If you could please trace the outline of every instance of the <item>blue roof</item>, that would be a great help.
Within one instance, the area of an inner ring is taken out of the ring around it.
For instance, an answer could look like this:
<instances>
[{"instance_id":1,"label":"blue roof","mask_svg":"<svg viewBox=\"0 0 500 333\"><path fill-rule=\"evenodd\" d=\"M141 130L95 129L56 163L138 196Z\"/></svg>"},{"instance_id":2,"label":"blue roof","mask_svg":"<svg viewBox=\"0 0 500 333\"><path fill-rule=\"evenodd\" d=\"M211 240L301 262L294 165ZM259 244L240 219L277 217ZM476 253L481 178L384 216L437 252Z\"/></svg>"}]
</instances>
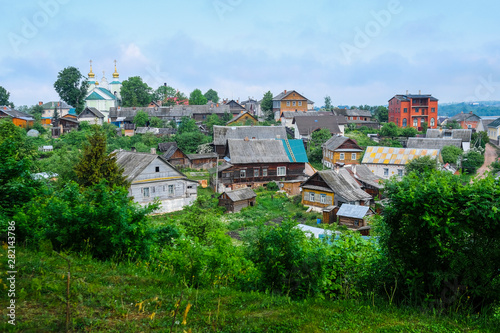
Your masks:
<instances>
[{"instance_id":1,"label":"blue roof","mask_svg":"<svg viewBox=\"0 0 500 333\"><path fill-rule=\"evenodd\" d=\"M74 115L78 115L76 113L76 108L70 108L68 112L68 114Z\"/></svg>"},{"instance_id":2,"label":"blue roof","mask_svg":"<svg viewBox=\"0 0 500 333\"><path fill-rule=\"evenodd\" d=\"M295 158L295 162L302 163L308 163L307 153L306 153L303 142L302 140L288 140L291 149ZM285 139L281 139L282 142L290 162L294 162L286 143Z\"/></svg>"},{"instance_id":3,"label":"blue roof","mask_svg":"<svg viewBox=\"0 0 500 333\"><path fill-rule=\"evenodd\" d=\"M101 95L97 94L95 91L91 93L86 99L87 100L104 100L104 99Z\"/></svg>"},{"instance_id":4,"label":"blue roof","mask_svg":"<svg viewBox=\"0 0 500 333\"><path fill-rule=\"evenodd\" d=\"M108 90L104 88L98 87L100 88L95 88L98 89L102 92L108 96L113 99L117 99L115 98L117 97Z\"/></svg>"},{"instance_id":5,"label":"blue roof","mask_svg":"<svg viewBox=\"0 0 500 333\"><path fill-rule=\"evenodd\" d=\"M121 82L117 81L113 81L109 84L121 84Z\"/></svg>"}]
</instances>

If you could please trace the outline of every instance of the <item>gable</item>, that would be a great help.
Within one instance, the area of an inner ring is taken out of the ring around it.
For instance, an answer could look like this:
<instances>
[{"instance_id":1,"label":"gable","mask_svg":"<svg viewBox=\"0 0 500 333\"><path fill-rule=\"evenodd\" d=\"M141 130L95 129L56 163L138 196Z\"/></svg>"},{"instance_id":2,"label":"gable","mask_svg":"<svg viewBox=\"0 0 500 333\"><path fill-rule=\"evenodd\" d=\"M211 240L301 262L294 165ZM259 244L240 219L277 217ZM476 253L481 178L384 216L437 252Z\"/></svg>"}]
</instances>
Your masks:
<instances>
[{"instance_id":1,"label":"gable","mask_svg":"<svg viewBox=\"0 0 500 333\"><path fill-rule=\"evenodd\" d=\"M304 96L293 90L286 96L282 98L283 101L292 100L298 100L307 101L307 97L306 99Z\"/></svg>"}]
</instances>

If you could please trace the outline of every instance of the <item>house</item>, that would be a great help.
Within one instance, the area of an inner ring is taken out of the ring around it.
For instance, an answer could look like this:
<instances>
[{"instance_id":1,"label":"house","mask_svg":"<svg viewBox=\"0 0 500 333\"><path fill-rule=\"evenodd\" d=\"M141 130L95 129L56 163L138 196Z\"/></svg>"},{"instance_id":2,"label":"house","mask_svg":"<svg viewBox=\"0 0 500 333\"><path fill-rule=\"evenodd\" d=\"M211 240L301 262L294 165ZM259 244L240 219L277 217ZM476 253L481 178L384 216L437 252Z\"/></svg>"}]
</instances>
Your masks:
<instances>
[{"instance_id":1,"label":"house","mask_svg":"<svg viewBox=\"0 0 500 333\"><path fill-rule=\"evenodd\" d=\"M470 113L466 113L462 112L453 116L448 119L448 122L455 121L459 123L462 129L471 129L471 130L475 129L479 126L481 118L473 113L471 110Z\"/></svg>"},{"instance_id":2,"label":"house","mask_svg":"<svg viewBox=\"0 0 500 333\"><path fill-rule=\"evenodd\" d=\"M346 123L344 116L324 115L326 116L296 116L292 122L296 139L310 140L312 133L318 130L323 129L328 129L332 135L344 135L344 126Z\"/></svg>"},{"instance_id":3,"label":"house","mask_svg":"<svg viewBox=\"0 0 500 333\"><path fill-rule=\"evenodd\" d=\"M498 116L482 116L480 119L480 120L477 127L476 126L476 131L479 132L481 131L488 132L488 125L497 119L498 119Z\"/></svg>"},{"instance_id":4,"label":"house","mask_svg":"<svg viewBox=\"0 0 500 333\"><path fill-rule=\"evenodd\" d=\"M214 149L217 154L218 152L220 159L225 156L227 145L227 141L230 139L257 139L261 140L266 139L286 139L287 137L286 129L281 126L213 126L214 143Z\"/></svg>"},{"instance_id":5,"label":"house","mask_svg":"<svg viewBox=\"0 0 500 333\"><path fill-rule=\"evenodd\" d=\"M282 111L299 111L306 112L308 109L308 99L296 91L294 90L289 91L285 90L273 98L273 111L275 115L275 119L277 120L280 118Z\"/></svg>"},{"instance_id":6,"label":"house","mask_svg":"<svg viewBox=\"0 0 500 333\"><path fill-rule=\"evenodd\" d=\"M85 121L91 124L93 124L102 125L105 117L100 111L93 107L85 107L85 109L79 114L77 118L79 122L83 122Z\"/></svg>"},{"instance_id":7,"label":"house","mask_svg":"<svg viewBox=\"0 0 500 333\"><path fill-rule=\"evenodd\" d=\"M357 159L360 158L361 154L364 150L352 139L339 135L334 135L321 146L323 151L323 165L329 168L333 167L335 163L342 163L346 164L359 163Z\"/></svg>"},{"instance_id":8,"label":"house","mask_svg":"<svg viewBox=\"0 0 500 333\"><path fill-rule=\"evenodd\" d=\"M423 149L405 148L383 147L368 146L366 149L362 162L362 164L367 166L374 174L382 178L387 179L393 176L401 177L404 175L405 165L413 159L425 156L440 160L440 150L436 149Z\"/></svg>"},{"instance_id":9,"label":"house","mask_svg":"<svg viewBox=\"0 0 500 333\"><path fill-rule=\"evenodd\" d=\"M353 164L349 165L345 165L344 167L358 183L363 191L364 191L370 195L374 198L380 198L381 194L381 190L383 189L382 178L374 174L366 165L358 164Z\"/></svg>"},{"instance_id":10,"label":"house","mask_svg":"<svg viewBox=\"0 0 500 333\"><path fill-rule=\"evenodd\" d=\"M348 203L358 205L369 205L374 198L363 190L354 177L344 168L339 168L335 170L326 170L318 171L301 185L302 191L302 204L312 207L319 210L332 206L339 206L344 203Z\"/></svg>"},{"instance_id":11,"label":"house","mask_svg":"<svg viewBox=\"0 0 500 333\"><path fill-rule=\"evenodd\" d=\"M258 119L247 111L246 111L239 114L225 124L228 126L241 125L257 125L258 123Z\"/></svg>"},{"instance_id":12,"label":"house","mask_svg":"<svg viewBox=\"0 0 500 333\"><path fill-rule=\"evenodd\" d=\"M346 117L347 122L356 120L360 121L371 122L372 120L372 116L371 111L367 110L353 109L340 109L336 111L338 115L342 115Z\"/></svg>"},{"instance_id":13,"label":"house","mask_svg":"<svg viewBox=\"0 0 500 333\"><path fill-rule=\"evenodd\" d=\"M184 117L188 117L196 120L197 121L206 121L209 116L216 114L219 118L223 118L225 114L231 114L233 117L239 114L242 110L231 110L229 105L220 104L214 103L203 105L177 105L172 107L170 113L167 118L169 120L173 120L179 124L183 116Z\"/></svg>"},{"instance_id":14,"label":"house","mask_svg":"<svg viewBox=\"0 0 500 333\"><path fill-rule=\"evenodd\" d=\"M247 187L255 188L267 185L268 182L305 179L304 171L305 165L308 161L304 146L301 140L266 139L228 139L226 156L225 159L226 163L215 170L211 170L211 185L220 192L230 189L234 190L238 188Z\"/></svg>"},{"instance_id":15,"label":"house","mask_svg":"<svg viewBox=\"0 0 500 333\"><path fill-rule=\"evenodd\" d=\"M77 119L77 118L69 115L65 115L65 116L56 120L53 125L52 130L52 137L58 137L64 133L68 133L74 130L78 130L79 125L80 123Z\"/></svg>"},{"instance_id":16,"label":"house","mask_svg":"<svg viewBox=\"0 0 500 333\"><path fill-rule=\"evenodd\" d=\"M455 146L462 149L462 139L443 138L439 139L440 138L429 138L409 137L407 143L407 148L428 149L436 149L440 150L446 146Z\"/></svg>"},{"instance_id":17,"label":"house","mask_svg":"<svg viewBox=\"0 0 500 333\"><path fill-rule=\"evenodd\" d=\"M438 99L429 94L408 94L408 92L403 95L396 95L389 100L388 114L389 122L393 122L399 127L412 127L420 131L422 130L423 122L427 123L428 128L433 129L437 128Z\"/></svg>"},{"instance_id":18,"label":"house","mask_svg":"<svg viewBox=\"0 0 500 333\"><path fill-rule=\"evenodd\" d=\"M171 165L178 167L190 167L190 160L188 156L183 152L179 149L176 142L165 142L158 144L158 150L163 153L162 157L168 161Z\"/></svg>"},{"instance_id":19,"label":"house","mask_svg":"<svg viewBox=\"0 0 500 333\"><path fill-rule=\"evenodd\" d=\"M255 116L258 118L263 116L260 105L260 102L254 99L249 97L248 100L242 101L240 104L244 107L246 111Z\"/></svg>"},{"instance_id":20,"label":"house","mask_svg":"<svg viewBox=\"0 0 500 333\"><path fill-rule=\"evenodd\" d=\"M63 101L52 101L45 103L44 103L40 101L38 104L43 109L41 117L46 119L50 119L54 118L54 110L57 109L58 117L59 118L61 118L69 114L74 114L72 115L76 116L75 108L72 106Z\"/></svg>"},{"instance_id":21,"label":"house","mask_svg":"<svg viewBox=\"0 0 500 333\"><path fill-rule=\"evenodd\" d=\"M339 209L337 213L338 220L340 225L344 225L351 229L358 230L359 228L367 226L367 218L375 214L375 212L368 206L363 206L347 204L342 204Z\"/></svg>"},{"instance_id":22,"label":"house","mask_svg":"<svg viewBox=\"0 0 500 333\"><path fill-rule=\"evenodd\" d=\"M468 129L429 129L426 133L426 138L433 139L457 139L461 140L461 147L466 153L470 149L472 130Z\"/></svg>"},{"instance_id":23,"label":"house","mask_svg":"<svg viewBox=\"0 0 500 333\"><path fill-rule=\"evenodd\" d=\"M488 136L490 140L493 144L498 145L500 144L500 118L499 118L488 124L487 130Z\"/></svg>"},{"instance_id":24,"label":"house","mask_svg":"<svg viewBox=\"0 0 500 333\"><path fill-rule=\"evenodd\" d=\"M129 195L136 202L142 205L152 204L157 199L160 203L160 209L155 213L163 213L181 210L184 206L192 204L197 199L197 182L189 179L184 174L179 171L163 157L155 154L141 153L120 150L116 151L116 161L119 166L124 169L123 174L130 183Z\"/></svg>"},{"instance_id":25,"label":"house","mask_svg":"<svg viewBox=\"0 0 500 333\"><path fill-rule=\"evenodd\" d=\"M24 128L26 128L33 125L34 121L34 119L30 114L12 109L8 106L0 106L0 119L3 118L8 118L12 119L13 123L17 126Z\"/></svg>"},{"instance_id":26,"label":"house","mask_svg":"<svg viewBox=\"0 0 500 333\"><path fill-rule=\"evenodd\" d=\"M242 209L249 206L254 206L256 202L256 194L252 189L248 188L243 188L230 191L226 191L222 193L219 197L219 201L218 206L225 207L227 212L238 212Z\"/></svg>"},{"instance_id":27,"label":"house","mask_svg":"<svg viewBox=\"0 0 500 333\"><path fill-rule=\"evenodd\" d=\"M200 170L202 169L207 170L215 167L218 159L217 153L213 152L214 153L196 154L187 154L186 156L188 157L189 161L189 168L194 169Z\"/></svg>"},{"instance_id":28,"label":"house","mask_svg":"<svg viewBox=\"0 0 500 333\"><path fill-rule=\"evenodd\" d=\"M228 105L231 113L234 114L239 114L246 111L245 107L240 104L238 99L236 102L235 100L231 100L229 101L226 99L227 100L223 100L222 103L224 105ZM209 103L211 103L210 100Z\"/></svg>"},{"instance_id":29,"label":"house","mask_svg":"<svg viewBox=\"0 0 500 333\"><path fill-rule=\"evenodd\" d=\"M139 111L143 111L147 113L149 117L155 117L160 119L164 121L169 121L173 119L170 114L172 107L168 106L160 107L122 107L118 106L116 107L111 107L109 110L109 117L111 122L117 122L132 123L135 116Z\"/></svg>"}]
</instances>

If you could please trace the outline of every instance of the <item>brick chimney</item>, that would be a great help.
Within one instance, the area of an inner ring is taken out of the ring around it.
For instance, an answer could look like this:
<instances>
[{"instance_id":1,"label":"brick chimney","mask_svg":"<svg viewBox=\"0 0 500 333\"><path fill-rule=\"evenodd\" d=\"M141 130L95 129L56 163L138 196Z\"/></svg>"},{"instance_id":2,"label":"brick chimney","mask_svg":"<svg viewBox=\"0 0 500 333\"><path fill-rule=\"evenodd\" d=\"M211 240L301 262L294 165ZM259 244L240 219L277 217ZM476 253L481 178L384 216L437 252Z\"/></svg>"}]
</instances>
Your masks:
<instances>
[{"instance_id":1,"label":"brick chimney","mask_svg":"<svg viewBox=\"0 0 500 333\"><path fill-rule=\"evenodd\" d=\"M43 102L41 101L39 101L38 105L41 106L43 105Z\"/></svg>"},{"instance_id":2,"label":"brick chimney","mask_svg":"<svg viewBox=\"0 0 500 333\"><path fill-rule=\"evenodd\" d=\"M288 93L287 92L287 90L284 90L284 94Z\"/></svg>"}]
</instances>

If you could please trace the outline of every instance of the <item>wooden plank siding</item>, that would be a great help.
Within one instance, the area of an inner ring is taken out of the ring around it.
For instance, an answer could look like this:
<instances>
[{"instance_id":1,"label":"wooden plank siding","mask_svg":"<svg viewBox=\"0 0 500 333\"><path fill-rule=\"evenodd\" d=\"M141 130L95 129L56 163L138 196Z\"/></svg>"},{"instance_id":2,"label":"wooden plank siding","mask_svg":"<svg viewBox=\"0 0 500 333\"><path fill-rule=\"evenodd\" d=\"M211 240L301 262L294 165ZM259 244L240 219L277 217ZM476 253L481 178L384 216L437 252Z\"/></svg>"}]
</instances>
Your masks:
<instances>
[{"instance_id":1,"label":"wooden plank siding","mask_svg":"<svg viewBox=\"0 0 500 333\"><path fill-rule=\"evenodd\" d=\"M316 207L325 208L333 205L334 201L334 193L330 192L317 190L307 189L303 189L302 194L302 204ZM315 194L314 195L314 201L311 201L311 193ZM320 201L324 201L323 203Z\"/></svg>"},{"instance_id":2,"label":"wooden plank siding","mask_svg":"<svg viewBox=\"0 0 500 333\"><path fill-rule=\"evenodd\" d=\"M280 163L252 164L242 164L234 165L227 169L218 172L219 182L225 185L254 182L261 182L265 183L278 180L292 180L304 175L305 163L290 163L282 162ZM277 176L277 167L286 167L286 172L285 176ZM243 169L244 171L244 177L241 177Z\"/></svg>"}]
</instances>

